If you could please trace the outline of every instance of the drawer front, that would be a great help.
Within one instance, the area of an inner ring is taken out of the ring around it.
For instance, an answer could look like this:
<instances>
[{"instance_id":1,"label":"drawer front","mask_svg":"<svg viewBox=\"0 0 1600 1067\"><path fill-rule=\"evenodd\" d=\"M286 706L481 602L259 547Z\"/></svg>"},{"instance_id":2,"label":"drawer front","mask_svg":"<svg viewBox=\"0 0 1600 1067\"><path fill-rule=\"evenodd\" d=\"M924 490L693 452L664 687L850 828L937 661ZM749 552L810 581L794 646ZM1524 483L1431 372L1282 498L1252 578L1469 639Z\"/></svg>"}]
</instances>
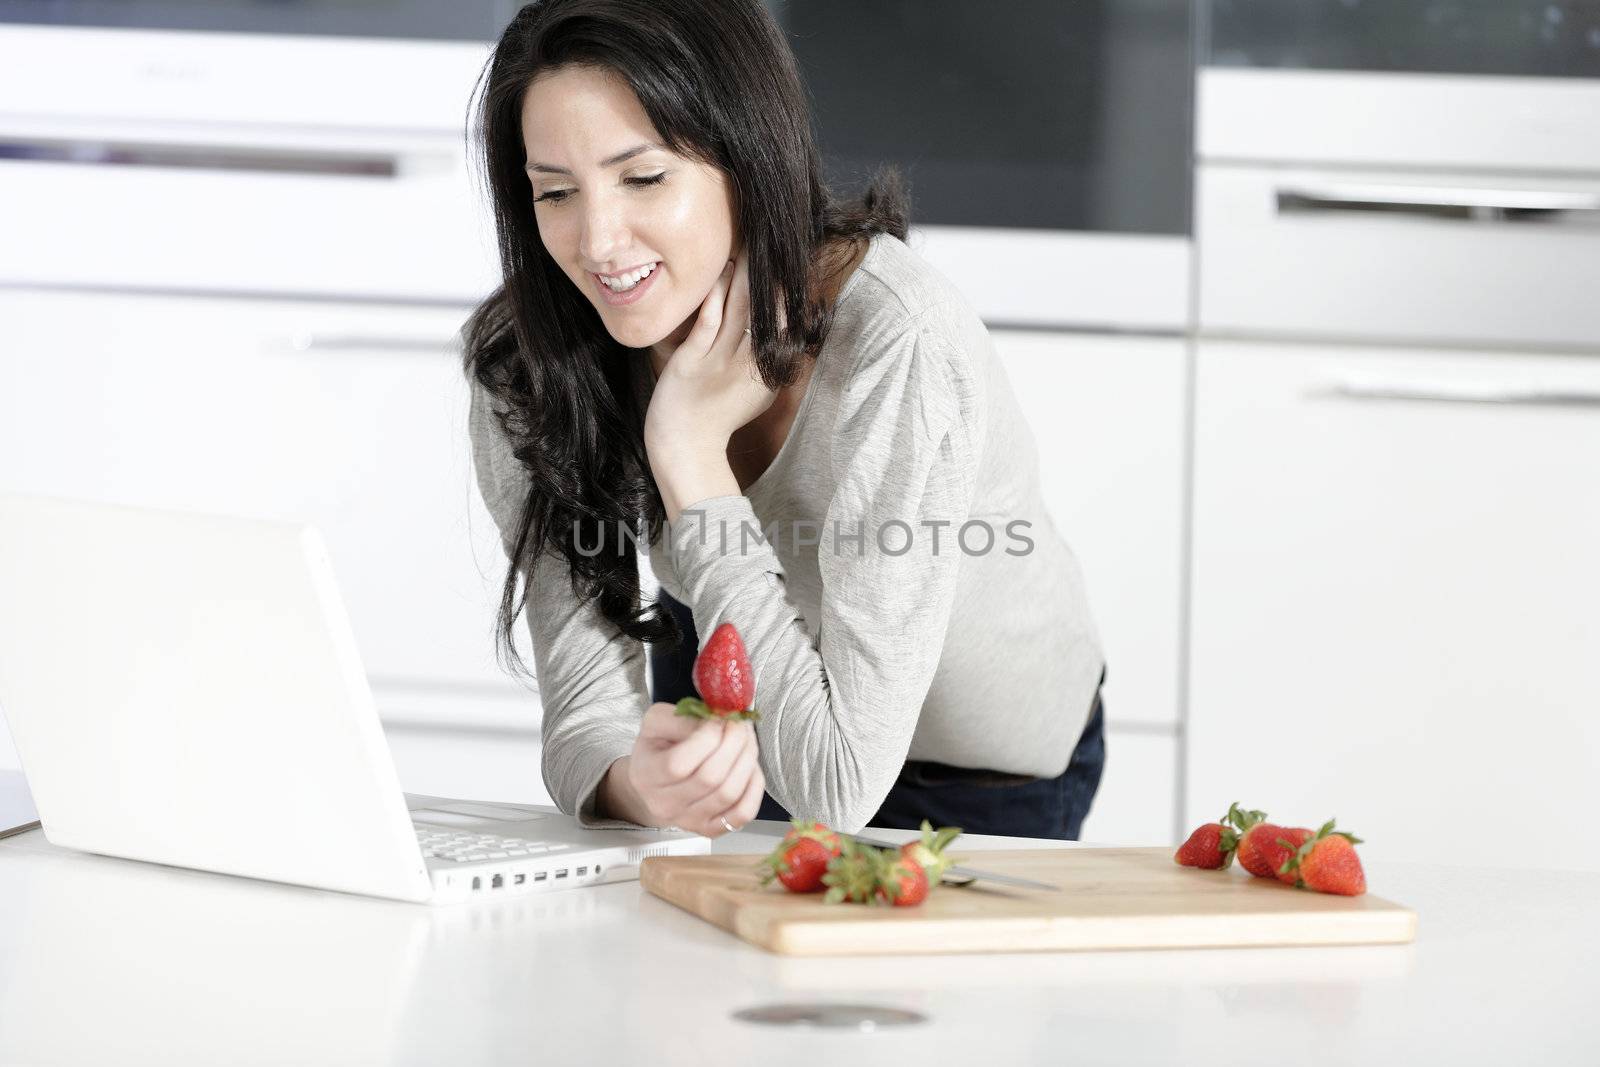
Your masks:
<instances>
[{"instance_id":1,"label":"drawer front","mask_svg":"<svg viewBox=\"0 0 1600 1067\"><path fill-rule=\"evenodd\" d=\"M1199 323L1205 335L1295 335L1315 338L1456 344L1470 346L1548 346L1600 349L1600 301L1594 298L1594 264L1600 261L1600 181L1415 171L1367 171L1211 164L1198 168L1195 225L1201 253Z\"/></svg>"},{"instance_id":2,"label":"drawer front","mask_svg":"<svg viewBox=\"0 0 1600 1067\"><path fill-rule=\"evenodd\" d=\"M0 285L322 296L473 304L498 283L498 263L491 223L477 196L459 135L196 135L193 131L83 124L70 134L0 116L0 141L25 158L0 160ZM63 152L122 154L143 160L145 165L64 161Z\"/></svg>"}]
</instances>

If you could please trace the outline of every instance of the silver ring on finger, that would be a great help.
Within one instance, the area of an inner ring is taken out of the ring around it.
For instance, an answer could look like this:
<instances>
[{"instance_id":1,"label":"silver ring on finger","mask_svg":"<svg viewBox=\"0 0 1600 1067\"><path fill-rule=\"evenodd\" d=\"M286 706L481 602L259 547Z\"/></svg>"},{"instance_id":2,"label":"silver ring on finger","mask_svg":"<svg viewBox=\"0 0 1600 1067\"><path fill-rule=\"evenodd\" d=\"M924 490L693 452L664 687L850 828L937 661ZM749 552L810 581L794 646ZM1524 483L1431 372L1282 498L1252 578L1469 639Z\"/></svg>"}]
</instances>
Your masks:
<instances>
[{"instance_id":1,"label":"silver ring on finger","mask_svg":"<svg viewBox=\"0 0 1600 1067\"><path fill-rule=\"evenodd\" d=\"M719 816L719 821L728 833L733 833L738 831L727 819L726 816Z\"/></svg>"}]
</instances>

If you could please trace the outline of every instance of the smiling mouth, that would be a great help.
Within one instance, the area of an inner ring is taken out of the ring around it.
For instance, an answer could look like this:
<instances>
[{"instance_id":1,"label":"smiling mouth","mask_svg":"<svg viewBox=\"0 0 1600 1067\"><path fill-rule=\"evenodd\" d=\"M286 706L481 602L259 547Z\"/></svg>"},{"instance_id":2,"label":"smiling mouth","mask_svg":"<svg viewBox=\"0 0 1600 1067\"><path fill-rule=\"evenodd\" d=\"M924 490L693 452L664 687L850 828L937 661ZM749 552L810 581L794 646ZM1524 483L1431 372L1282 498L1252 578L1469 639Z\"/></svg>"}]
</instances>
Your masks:
<instances>
[{"instance_id":1,"label":"smiling mouth","mask_svg":"<svg viewBox=\"0 0 1600 1067\"><path fill-rule=\"evenodd\" d=\"M614 293L624 293L636 288L653 275L660 264L656 261L616 275L607 276L598 274L593 274L601 285Z\"/></svg>"},{"instance_id":2,"label":"smiling mouth","mask_svg":"<svg viewBox=\"0 0 1600 1067\"><path fill-rule=\"evenodd\" d=\"M628 283L620 288L610 284L599 275L591 272L591 276L602 300L606 305L615 307L630 305L642 299L651 288L655 280L660 275L660 261L621 275Z\"/></svg>"}]
</instances>

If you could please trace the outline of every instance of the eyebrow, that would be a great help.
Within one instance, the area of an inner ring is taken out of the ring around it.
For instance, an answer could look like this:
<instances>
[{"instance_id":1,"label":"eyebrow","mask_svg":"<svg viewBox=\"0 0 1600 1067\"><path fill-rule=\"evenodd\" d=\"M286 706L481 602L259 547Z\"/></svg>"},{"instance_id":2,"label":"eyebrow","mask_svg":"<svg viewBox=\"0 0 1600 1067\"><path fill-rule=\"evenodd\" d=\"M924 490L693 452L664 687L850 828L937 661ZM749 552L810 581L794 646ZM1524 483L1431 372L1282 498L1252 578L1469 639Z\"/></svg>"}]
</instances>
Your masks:
<instances>
[{"instance_id":1,"label":"eyebrow","mask_svg":"<svg viewBox=\"0 0 1600 1067\"><path fill-rule=\"evenodd\" d=\"M645 152L662 148L663 146L652 142L635 146L601 161L598 166L605 168L617 165ZM537 162L528 162L524 168L528 173L539 172L571 176L571 170Z\"/></svg>"}]
</instances>

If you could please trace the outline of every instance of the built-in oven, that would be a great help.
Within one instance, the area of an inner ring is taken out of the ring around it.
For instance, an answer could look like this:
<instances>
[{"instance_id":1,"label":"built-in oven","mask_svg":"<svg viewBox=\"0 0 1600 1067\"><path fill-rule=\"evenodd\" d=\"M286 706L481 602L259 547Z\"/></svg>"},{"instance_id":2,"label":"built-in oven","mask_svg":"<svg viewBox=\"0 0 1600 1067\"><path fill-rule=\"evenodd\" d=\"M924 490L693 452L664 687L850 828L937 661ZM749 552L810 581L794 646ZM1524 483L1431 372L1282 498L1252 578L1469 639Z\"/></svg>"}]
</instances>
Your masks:
<instances>
[{"instance_id":1,"label":"built-in oven","mask_svg":"<svg viewBox=\"0 0 1600 1067\"><path fill-rule=\"evenodd\" d=\"M1600 0L1386 0L1364 3L1359 0L1207 0L1200 12L1205 67L1263 68L1508 76L1593 78L1600 75Z\"/></svg>"},{"instance_id":2,"label":"built-in oven","mask_svg":"<svg viewBox=\"0 0 1600 1067\"><path fill-rule=\"evenodd\" d=\"M999 6L960 0L767 0L799 61L809 91L829 178L840 189L857 188L879 164L895 164L910 182L914 243L961 287L991 324L1078 326L1163 330L1181 328L1186 319L1190 221L1191 7L1182 0L1011 0Z\"/></svg>"}]
</instances>

